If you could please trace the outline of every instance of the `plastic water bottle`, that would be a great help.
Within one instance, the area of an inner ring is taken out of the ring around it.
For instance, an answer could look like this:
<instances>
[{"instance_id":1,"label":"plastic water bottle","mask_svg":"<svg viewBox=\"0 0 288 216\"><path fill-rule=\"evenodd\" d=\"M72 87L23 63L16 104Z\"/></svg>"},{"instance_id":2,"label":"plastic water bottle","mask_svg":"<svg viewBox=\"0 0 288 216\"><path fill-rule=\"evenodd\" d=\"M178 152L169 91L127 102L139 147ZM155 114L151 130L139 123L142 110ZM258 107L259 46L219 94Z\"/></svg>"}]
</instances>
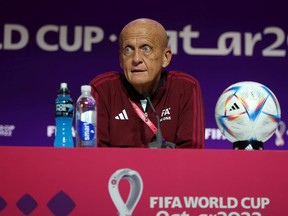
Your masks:
<instances>
[{"instance_id":1,"label":"plastic water bottle","mask_svg":"<svg viewBox=\"0 0 288 216\"><path fill-rule=\"evenodd\" d=\"M56 133L54 143L54 147L74 147L74 145L72 133L72 126L74 114L74 110L73 101L71 97L70 96L70 91L68 90L67 83L62 83L60 84L60 88L58 91L58 95L56 99L55 106L55 113L56 129Z\"/></svg>"},{"instance_id":2,"label":"plastic water bottle","mask_svg":"<svg viewBox=\"0 0 288 216\"><path fill-rule=\"evenodd\" d=\"M89 85L82 85L81 88L81 94L77 101L76 108L76 146L79 147L96 147L97 143L96 144L97 136L97 127L96 122L97 112L96 102L95 100L91 94L91 86Z\"/></svg>"}]
</instances>

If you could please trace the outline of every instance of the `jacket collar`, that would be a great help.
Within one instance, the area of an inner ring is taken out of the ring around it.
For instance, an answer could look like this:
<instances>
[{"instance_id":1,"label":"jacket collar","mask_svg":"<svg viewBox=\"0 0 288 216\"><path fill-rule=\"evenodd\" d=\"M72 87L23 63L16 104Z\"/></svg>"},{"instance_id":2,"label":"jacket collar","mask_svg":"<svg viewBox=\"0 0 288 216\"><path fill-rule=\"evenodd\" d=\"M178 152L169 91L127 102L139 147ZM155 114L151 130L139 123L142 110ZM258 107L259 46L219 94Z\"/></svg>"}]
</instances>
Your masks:
<instances>
[{"instance_id":1,"label":"jacket collar","mask_svg":"<svg viewBox=\"0 0 288 216\"><path fill-rule=\"evenodd\" d=\"M145 99L143 95L144 94L139 94L136 90L128 81L123 73L122 74L122 78L121 76L123 87L126 93L130 99L137 103L141 102L139 101ZM160 81L156 90L150 97L151 101L154 99L158 102L162 97L164 94L166 90L167 82L167 78L168 72L164 71L161 74L161 76Z\"/></svg>"}]
</instances>

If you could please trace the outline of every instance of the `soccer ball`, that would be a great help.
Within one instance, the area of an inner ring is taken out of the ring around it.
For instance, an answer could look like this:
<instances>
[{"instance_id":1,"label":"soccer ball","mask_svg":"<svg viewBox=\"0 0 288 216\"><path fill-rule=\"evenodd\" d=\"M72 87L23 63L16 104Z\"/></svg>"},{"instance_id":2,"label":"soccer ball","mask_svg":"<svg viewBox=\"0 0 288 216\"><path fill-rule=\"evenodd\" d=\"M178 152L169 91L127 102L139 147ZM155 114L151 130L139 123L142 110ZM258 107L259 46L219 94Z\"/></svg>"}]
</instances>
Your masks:
<instances>
[{"instance_id":1,"label":"soccer ball","mask_svg":"<svg viewBox=\"0 0 288 216\"><path fill-rule=\"evenodd\" d=\"M270 89L260 83L251 81L242 81L234 84L225 89L218 99L215 109L215 117L217 125L223 135L232 143L239 141L252 141L265 142L273 135L280 122L281 112L279 103L276 97Z\"/></svg>"}]
</instances>

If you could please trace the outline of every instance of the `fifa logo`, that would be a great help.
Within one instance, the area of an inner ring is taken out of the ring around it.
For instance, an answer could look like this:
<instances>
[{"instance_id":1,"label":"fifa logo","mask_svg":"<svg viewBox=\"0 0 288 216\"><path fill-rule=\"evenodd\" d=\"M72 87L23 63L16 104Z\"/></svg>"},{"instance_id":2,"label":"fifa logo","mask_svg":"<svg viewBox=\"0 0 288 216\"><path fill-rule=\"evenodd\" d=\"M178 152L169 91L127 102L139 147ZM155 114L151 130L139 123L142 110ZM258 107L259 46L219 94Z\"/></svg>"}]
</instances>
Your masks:
<instances>
[{"instance_id":1,"label":"fifa logo","mask_svg":"<svg viewBox=\"0 0 288 216\"><path fill-rule=\"evenodd\" d=\"M143 188L143 182L141 177L138 172L127 168L123 168L125 169L120 169L113 173L109 180L108 185L109 192L112 200L119 213L120 216L131 216L142 194ZM126 179L129 181L130 185L130 192L125 204L120 194L119 189L119 184L122 179Z\"/></svg>"},{"instance_id":2,"label":"fifa logo","mask_svg":"<svg viewBox=\"0 0 288 216\"><path fill-rule=\"evenodd\" d=\"M277 129L276 128L275 134L276 136L275 141L275 145L279 147L282 146L286 145L285 144L285 141L283 137L283 136L285 133L285 131L288 136L288 129L286 132L286 125L284 121L280 121L280 122Z\"/></svg>"},{"instance_id":3,"label":"fifa logo","mask_svg":"<svg viewBox=\"0 0 288 216\"><path fill-rule=\"evenodd\" d=\"M168 107L170 108L166 108L162 110L161 117L168 115L170 115L170 109L172 108Z\"/></svg>"}]
</instances>

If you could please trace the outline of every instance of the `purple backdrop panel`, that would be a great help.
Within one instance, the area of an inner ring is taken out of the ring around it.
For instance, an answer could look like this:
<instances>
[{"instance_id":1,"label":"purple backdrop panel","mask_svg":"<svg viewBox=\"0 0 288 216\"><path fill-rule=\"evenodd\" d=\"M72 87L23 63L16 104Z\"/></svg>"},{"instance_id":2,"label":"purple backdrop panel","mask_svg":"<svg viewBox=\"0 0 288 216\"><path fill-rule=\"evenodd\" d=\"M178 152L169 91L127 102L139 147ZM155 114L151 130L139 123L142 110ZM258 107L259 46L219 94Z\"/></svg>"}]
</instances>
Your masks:
<instances>
[{"instance_id":1,"label":"purple backdrop panel","mask_svg":"<svg viewBox=\"0 0 288 216\"><path fill-rule=\"evenodd\" d=\"M122 3L101 2L101 7L97 2L85 0L80 3L49 1L40 2L33 0L28 4L19 0L0 3L0 71L1 75L0 84L0 145L13 146L52 146L55 134L54 107L57 91L61 82L67 82L74 101L79 97L81 85L86 84L96 75L111 70L120 70L118 59L118 35L123 25L133 19L141 17L150 17L158 20L166 27L169 37L169 44L173 52L173 58L169 69L179 69L192 74L200 81L203 91L206 119L206 148L215 149L232 149L232 144L223 137L217 127L214 115L216 103L222 92L230 85L242 81L254 81L262 83L272 90L278 99L281 107L281 123L276 132L265 144L265 149L288 149L288 132L287 128L288 120L287 112L288 108L287 99L288 38L287 17L288 6L284 1L269 5L262 2L243 3L235 8L230 1L221 4L217 2L201 1L178 4L165 4L165 11L161 2L146 2L150 7L135 8L135 2L129 1Z\"/></svg>"}]
</instances>

